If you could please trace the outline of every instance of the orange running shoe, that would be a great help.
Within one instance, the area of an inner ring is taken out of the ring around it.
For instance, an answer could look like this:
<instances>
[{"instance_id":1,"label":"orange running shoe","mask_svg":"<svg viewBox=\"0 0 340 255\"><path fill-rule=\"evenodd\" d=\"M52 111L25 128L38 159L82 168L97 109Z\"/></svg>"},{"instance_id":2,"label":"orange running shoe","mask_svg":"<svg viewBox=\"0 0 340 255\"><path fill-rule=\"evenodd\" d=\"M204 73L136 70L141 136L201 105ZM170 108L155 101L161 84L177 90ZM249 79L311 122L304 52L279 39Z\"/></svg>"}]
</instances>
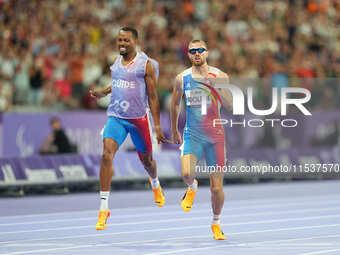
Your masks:
<instances>
[{"instance_id":1,"label":"orange running shoe","mask_svg":"<svg viewBox=\"0 0 340 255\"><path fill-rule=\"evenodd\" d=\"M162 207L164 206L165 202L165 198L162 190L161 185L156 189L153 188L151 182L152 184L152 180L150 177L149 179L152 190L154 194L154 200L157 206Z\"/></svg>"},{"instance_id":2,"label":"orange running shoe","mask_svg":"<svg viewBox=\"0 0 340 255\"><path fill-rule=\"evenodd\" d=\"M213 236L215 240L226 240L226 238L219 224L213 224L212 226L211 224L212 233L213 231Z\"/></svg>"},{"instance_id":3,"label":"orange running shoe","mask_svg":"<svg viewBox=\"0 0 340 255\"><path fill-rule=\"evenodd\" d=\"M197 190L192 190L188 187L186 192L182 199L181 205L182 209L186 212L189 212L191 210ZM196 180L195 180L196 182L198 181Z\"/></svg>"},{"instance_id":4,"label":"orange running shoe","mask_svg":"<svg viewBox=\"0 0 340 255\"><path fill-rule=\"evenodd\" d=\"M99 211L98 221L97 222L96 226L96 230L102 230L106 229L106 222L107 220L110 216L110 210L102 210L104 211Z\"/></svg>"}]
</instances>

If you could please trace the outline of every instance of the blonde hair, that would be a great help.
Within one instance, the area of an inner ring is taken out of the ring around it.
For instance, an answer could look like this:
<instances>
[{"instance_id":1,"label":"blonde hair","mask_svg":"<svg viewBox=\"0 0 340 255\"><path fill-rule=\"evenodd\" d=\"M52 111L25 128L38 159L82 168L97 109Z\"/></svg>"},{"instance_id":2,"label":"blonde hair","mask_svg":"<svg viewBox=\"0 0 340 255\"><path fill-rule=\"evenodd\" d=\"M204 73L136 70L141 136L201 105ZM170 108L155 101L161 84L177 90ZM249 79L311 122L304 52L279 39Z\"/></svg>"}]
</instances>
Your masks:
<instances>
[{"instance_id":1,"label":"blonde hair","mask_svg":"<svg viewBox=\"0 0 340 255\"><path fill-rule=\"evenodd\" d=\"M195 39L191 41L190 42L188 46L188 48L191 44L196 43L200 43L204 44L204 45L207 50L207 45L205 41L199 39Z\"/></svg>"}]
</instances>

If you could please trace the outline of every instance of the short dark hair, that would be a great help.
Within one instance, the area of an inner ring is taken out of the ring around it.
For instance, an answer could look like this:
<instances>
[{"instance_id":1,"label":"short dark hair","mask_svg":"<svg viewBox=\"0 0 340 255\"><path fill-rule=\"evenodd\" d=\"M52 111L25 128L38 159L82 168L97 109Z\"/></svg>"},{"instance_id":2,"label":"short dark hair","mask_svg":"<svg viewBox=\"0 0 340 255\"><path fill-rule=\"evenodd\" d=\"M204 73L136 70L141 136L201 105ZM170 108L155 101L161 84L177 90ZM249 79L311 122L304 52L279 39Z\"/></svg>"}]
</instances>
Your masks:
<instances>
[{"instance_id":1,"label":"short dark hair","mask_svg":"<svg viewBox=\"0 0 340 255\"><path fill-rule=\"evenodd\" d=\"M127 31L131 32L134 38L137 39L138 39L138 33L136 29L132 27L127 26L120 29L122 31Z\"/></svg>"},{"instance_id":2,"label":"short dark hair","mask_svg":"<svg viewBox=\"0 0 340 255\"><path fill-rule=\"evenodd\" d=\"M55 122L59 122L60 123L61 122L59 118L55 116L54 115L51 119L50 117L50 124L54 123Z\"/></svg>"}]
</instances>

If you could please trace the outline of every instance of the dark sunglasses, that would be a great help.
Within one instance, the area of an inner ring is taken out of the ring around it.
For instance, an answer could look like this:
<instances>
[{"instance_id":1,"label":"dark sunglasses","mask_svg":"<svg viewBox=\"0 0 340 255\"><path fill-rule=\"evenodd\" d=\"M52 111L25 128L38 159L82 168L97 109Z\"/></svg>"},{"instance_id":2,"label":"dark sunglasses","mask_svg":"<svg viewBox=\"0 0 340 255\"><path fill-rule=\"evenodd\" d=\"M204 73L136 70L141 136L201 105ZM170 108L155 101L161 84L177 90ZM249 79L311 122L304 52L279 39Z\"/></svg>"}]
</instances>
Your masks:
<instances>
[{"instance_id":1,"label":"dark sunglasses","mask_svg":"<svg viewBox=\"0 0 340 255\"><path fill-rule=\"evenodd\" d=\"M206 49L201 47L202 48L197 48L189 49L189 53L193 55L194 54L197 52L201 54L202 53L206 51Z\"/></svg>"}]
</instances>

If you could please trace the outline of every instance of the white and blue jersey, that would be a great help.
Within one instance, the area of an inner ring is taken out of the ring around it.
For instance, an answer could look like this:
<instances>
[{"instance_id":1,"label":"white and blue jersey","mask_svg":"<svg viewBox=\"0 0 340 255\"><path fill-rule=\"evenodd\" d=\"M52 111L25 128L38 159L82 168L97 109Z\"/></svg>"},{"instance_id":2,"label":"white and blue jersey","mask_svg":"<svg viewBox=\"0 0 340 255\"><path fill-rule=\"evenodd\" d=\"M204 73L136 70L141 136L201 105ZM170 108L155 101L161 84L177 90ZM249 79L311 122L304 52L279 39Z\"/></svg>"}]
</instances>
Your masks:
<instances>
[{"instance_id":1,"label":"white and blue jersey","mask_svg":"<svg viewBox=\"0 0 340 255\"><path fill-rule=\"evenodd\" d=\"M209 66L208 79L194 79L192 73L192 68L185 70L182 74L182 79L183 91L185 99L186 121L183 136L182 155L189 154L195 154L199 161L204 153L208 165L220 164L218 165L224 164L225 154L225 139L223 126L219 125L214 127L214 119L220 119L220 111L221 103L217 91L211 86L209 86L209 78L216 78L219 71L219 69ZM202 103L203 100L205 100L206 113L202 113L202 107L204 107Z\"/></svg>"}]
</instances>

